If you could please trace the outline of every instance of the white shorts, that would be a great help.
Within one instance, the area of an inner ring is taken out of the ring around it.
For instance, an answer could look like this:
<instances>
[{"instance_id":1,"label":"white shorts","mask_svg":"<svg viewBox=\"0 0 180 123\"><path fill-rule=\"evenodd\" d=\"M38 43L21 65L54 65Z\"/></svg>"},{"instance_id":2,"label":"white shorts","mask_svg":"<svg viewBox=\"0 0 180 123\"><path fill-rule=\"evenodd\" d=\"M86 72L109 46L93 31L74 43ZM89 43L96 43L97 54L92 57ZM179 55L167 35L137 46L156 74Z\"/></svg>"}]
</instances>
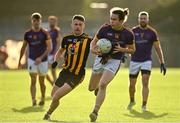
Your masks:
<instances>
[{"instance_id":1,"label":"white shorts","mask_svg":"<svg viewBox=\"0 0 180 123\"><path fill-rule=\"evenodd\" d=\"M146 70L151 71L152 65L152 61L138 62L131 61L130 63L129 72L130 70L130 75L134 75L138 74L140 70Z\"/></svg>"},{"instance_id":2,"label":"white shorts","mask_svg":"<svg viewBox=\"0 0 180 123\"><path fill-rule=\"evenodd\" d=\"M96 56L95 59L94 64L92 70L93 68L93 72L97 73L101 73L105 70L107 70L113 73L114 74L116 74L117 73L119 69L121 64L121 60L113 59L109 59L107 63L106 64L102 64L100 63L101 57Z\"/></svg>"},{"instance_id":3,"label":"white shorts","mask_svg":"<svg viewBox=\"0 0 180 123\"><path fill-rule=\"evenodd\" d=\"M46 61L39 63L41 64L35 65L35 61L29 58L28 59L28 69L29 73L37 73L41 75L46 75L48 71L48 62Z\"/></svg>"},{"instance_id":4,"label":"white shorts","mask_svg":"<svg viewBox=\"0 0 180 123\"><path fill-rule=\"evenodd\" d=\"M52 64L54 61L54 55L48 55L48 64Z\"/></svg>"}]
</instances>

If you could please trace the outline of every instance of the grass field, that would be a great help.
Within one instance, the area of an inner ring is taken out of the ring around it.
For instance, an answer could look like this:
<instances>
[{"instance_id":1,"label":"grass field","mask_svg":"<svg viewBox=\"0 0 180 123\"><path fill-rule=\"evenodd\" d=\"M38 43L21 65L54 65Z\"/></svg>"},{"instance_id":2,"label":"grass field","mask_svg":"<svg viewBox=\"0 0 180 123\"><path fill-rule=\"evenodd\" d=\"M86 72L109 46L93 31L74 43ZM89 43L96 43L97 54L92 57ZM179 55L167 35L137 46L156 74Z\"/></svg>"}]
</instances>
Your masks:
<instances>
[{"instance_id":1,"label":"grass field","mask_svg":"<svg viewBox=\"0 0 180 123\"><path fill-rule=\"evenodd\" d=\"M136 104L134 110L130 111L126 110L127 105L129 101L128 94L128 69L121 69L117 75L108 88L107 95L105 102L100 110L99 115L97 122L176 122L180 121L180 69L168 69L166 76L161 75L158 69L153 69L151 78L150 87L150 93L148 107L148 112L143 113L141 110L141 77L139 77L139 81L137 85L136 98ZM50 84L46 81L47 88L47 92L46 103L44 107L31 107L31 101L29 87L30 83L29 78L27 71L23 70L18 71L16 70L12 70L2 71L1 69L0 74L0 122L43 122L42 118L45 112L49 106L51 100L50 96L51 88ZM91 71L92 70L88 70L85 79L82 84L69 94L62 99L59 107L54 113L51 117L53 122L59 121L60 122L89 122L89 114L92 110L95 101L95 97L92 93L88 91L88 83ZM40 97L39 84L37 82L37 93L38 100Z\"/></svg>"}]
</instances>

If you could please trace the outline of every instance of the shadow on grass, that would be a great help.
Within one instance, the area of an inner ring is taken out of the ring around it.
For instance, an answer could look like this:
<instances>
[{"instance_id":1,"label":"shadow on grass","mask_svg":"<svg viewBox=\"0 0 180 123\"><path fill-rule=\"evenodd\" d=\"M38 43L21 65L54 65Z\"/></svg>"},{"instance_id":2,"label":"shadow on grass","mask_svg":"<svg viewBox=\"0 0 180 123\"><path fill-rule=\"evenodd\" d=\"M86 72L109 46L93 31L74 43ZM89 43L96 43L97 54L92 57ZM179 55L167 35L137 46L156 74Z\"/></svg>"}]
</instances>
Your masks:
<instances>
[{"instance_id":1,"label":"shadow on grass","mask_svg":"<svg viewBox=\"0 0 180 123\"><path fill-rule=\"evenodd\" d=\"M44 99L47 101L49 101L53 99L51 98L53 97L49 96Z\"/></svg>"},{"instance_id":2,"label":"shadow on grass","mask_svg":"<svg viewBox=\"0 0 180 123\"><path fill-rule=\"evenodd\" d=\"M66 123L68 121L64 121L54 120L48 120L51 122L62 123Z\"/></svg>"},{"instance_id":3,"label":"shadow on grass","mask_svg":"<svg viewBox=\"0 0 180 123\"><path fill-rule=\"evenodd\" d=\"M126 116L134 118L140 118L150 120L151 119L163 117L169 114L167 113L163 113L158 115L153 113L154 112L147 111L143 112L139 112L135 110L130 110L130 112L129 110L130 114L123 114Z\"/></svg>"},{"instance_id":4,"label":"shadow on grass","mask_svg":"<svg viewBox=\"0 0 180 123\"><path fill-rule=\"evenodd\" d=\"M42 108L44 107L37 107L27 106L29 107L25 107L21 109L12 108L13 113L14 112L25 113L40 112L42 112L46 111Z\"/></svg>"}]
</instances>

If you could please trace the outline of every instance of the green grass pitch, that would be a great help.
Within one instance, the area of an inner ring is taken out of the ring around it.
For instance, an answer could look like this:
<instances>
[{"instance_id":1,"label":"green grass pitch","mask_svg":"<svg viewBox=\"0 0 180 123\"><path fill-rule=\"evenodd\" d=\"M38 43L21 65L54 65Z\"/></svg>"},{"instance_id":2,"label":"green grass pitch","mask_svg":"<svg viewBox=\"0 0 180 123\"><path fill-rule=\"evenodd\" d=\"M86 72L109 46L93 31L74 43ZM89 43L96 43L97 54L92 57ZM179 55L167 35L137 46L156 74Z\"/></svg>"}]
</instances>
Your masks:
<instances>
[{"instance_id":1,"label":"green grass pitch","mask_svg":"<svg viewBox=\"0 0 180 123\"><path fill-rule=\"evenodd\" d=\"M128 70L123 68L119 72L113 81L109 85L107 91L107 95L104 103L99 113L99 118L98 116L97 122L176 122L180 121L180 69L168 69L166 76L161 75L158 69L152 69L152 75L150 81L150 90L149 101L147 106L149 111L144 113L141 110L141 76L139 76L137 85L136 98L136 104L134 110L130 111L126 110L127 104L129 103L128 90ZM46 98L46 102L44 107L31 107L31 102L29 86L30 84L30 79L27 70L7 70L5 71L1 70L0 73L0 122L47 122L42 120L43 116L45 112L49 106L51 99L50 94L52 86L46 81L47 89ZM89 122L89 114L92 110L95 101L95 97L92 92L88 92L88 83L91 73L91 69L87 70L85 79L81 85L79 86L68 95L63 98L60 102L60 105L56 111L52 114L51 118L53 121L72 122ZM40 98L39 85L37 82L37 95L38 101Z\"/></svg>"}]
</instances>

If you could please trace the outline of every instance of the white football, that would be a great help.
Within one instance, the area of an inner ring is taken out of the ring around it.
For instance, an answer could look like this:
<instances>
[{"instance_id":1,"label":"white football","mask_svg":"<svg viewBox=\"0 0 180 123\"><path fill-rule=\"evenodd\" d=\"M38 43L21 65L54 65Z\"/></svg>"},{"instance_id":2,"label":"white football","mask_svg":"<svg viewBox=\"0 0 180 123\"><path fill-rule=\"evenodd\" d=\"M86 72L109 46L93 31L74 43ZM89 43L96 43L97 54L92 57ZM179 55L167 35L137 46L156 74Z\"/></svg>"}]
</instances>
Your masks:
<instances>
[{"instance_id":1,"label":"white football","mask_svg":"<svg viewBox=\"0 0 180 123\"><path fill-rule=\"evenodd\" d=\"M96 46L97 44L97 47L103 55L104 54L105 54L110 52L112 47L111 41L105 38L100 39L98 40Z\"/></svg>"}]
</instances>

